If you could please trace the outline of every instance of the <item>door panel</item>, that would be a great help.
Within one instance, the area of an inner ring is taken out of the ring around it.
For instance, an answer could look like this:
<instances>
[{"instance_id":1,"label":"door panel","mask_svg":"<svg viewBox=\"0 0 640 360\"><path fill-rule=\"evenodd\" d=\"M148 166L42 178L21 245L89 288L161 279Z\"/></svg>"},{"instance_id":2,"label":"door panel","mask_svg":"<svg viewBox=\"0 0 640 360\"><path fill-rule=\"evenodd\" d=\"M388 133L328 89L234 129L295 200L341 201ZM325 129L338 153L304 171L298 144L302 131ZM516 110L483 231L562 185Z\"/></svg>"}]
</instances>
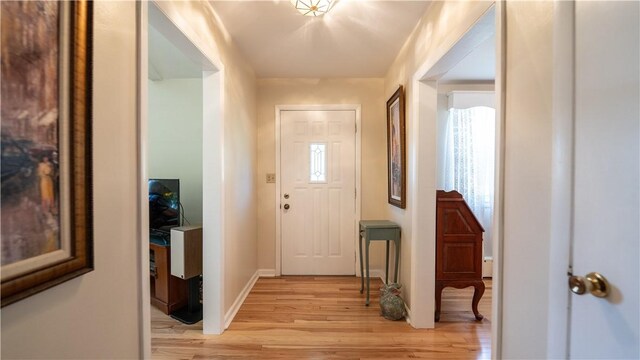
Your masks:
<instances>
[{"instance_id":1,"label":"door panel","mask_svg":"<svg viewBox=\"0 0 640 360\"><path fill-rule=\"evenodd\" d=\"M608 298L598 298L589 294L571 296L570 325L570 357L575 359L594 358L639 358L639 318L640 233L639 228L640 209L639 126L640 113L638 102L640 95L640 50L639 3L611 1L595 2L577 1L575 5L575 154L573 274L583 276L590 272L598 272L606 277L613 287Z\"/></svg>"},{"instance_id":2,"label":"door panel","mask_svg":"<svg viewBox=\"0 0 640 360\"><path fill-rule=\"evenodd\" d=\"M355 275L355 111L347 111L281 111L281 162L281 210L282 275ZM290 208L284 209L285 203Z\"/></svg>"}]
</instances>

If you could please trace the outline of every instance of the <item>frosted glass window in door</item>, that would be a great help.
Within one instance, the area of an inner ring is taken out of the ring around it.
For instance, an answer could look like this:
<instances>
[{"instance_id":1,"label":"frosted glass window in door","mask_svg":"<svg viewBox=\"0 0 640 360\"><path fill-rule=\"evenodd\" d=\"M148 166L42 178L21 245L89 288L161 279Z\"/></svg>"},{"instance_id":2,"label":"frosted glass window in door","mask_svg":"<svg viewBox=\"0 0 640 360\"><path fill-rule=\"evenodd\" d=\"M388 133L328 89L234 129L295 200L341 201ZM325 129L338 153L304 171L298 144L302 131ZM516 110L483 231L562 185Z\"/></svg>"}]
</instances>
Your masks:
<instances>
[{"instance_id":1,"label":"frosted glass window in door","mask_svg":"<svg viewBox=\"0 0 640 360\"><path fill-rule=\"evenodd\" d=\"M310 151L310 161L309 165L310 173L310 183L326 183L326 168L327 170L326 161L326 143L312 143L309 145Z\"/></svg>"}]
</instances>

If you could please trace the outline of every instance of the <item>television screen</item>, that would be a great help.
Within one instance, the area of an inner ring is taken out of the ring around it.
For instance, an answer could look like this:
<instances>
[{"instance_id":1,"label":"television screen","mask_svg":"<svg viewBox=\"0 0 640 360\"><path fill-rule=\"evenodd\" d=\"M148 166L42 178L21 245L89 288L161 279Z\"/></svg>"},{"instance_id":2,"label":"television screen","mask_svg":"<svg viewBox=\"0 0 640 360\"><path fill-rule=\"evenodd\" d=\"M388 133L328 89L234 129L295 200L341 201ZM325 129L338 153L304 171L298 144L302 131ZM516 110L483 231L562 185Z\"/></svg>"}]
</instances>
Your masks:
<instances>
[{"instance_id":1,"label":"television screen","mask_svg":"<svg viewBox=\"0 0 640 360\"><path fill-rule=\"evenodd\" d=\"M180 203L179 198L180 186L179 179L149 179L148 185L149 191L149 223L150 229L164 230L168 231L172 227L180 226Z\"/></svg>"}]
</instances>

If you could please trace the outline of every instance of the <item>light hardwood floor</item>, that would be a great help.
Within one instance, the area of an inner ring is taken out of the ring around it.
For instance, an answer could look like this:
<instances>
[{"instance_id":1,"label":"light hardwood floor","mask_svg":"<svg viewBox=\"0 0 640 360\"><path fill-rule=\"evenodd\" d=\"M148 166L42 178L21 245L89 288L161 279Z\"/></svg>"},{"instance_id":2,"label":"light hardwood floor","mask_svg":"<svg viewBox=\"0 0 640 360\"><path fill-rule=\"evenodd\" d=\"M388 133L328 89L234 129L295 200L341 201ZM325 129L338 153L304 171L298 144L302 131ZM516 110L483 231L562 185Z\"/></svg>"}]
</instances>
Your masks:
<instances>
[{"instance_id":1,"label":"light hardwood floor","mask_svg":"<svg viewBox=\"0 0 640 360\"><path fill-rule=\"evenodd\" d=\"M491 280L485 280L487 288L478 308L486 318L479 322L475 321L471 308L472 288L460 290L448 288L443 291L441 320L434 329L416 330L404 321L388 321L379 315L378 297L381 280L372 280L371 306L364 307L364 296L359 293L359 277L329 277L288 276L276 278L263 278L259 279L224 335L202 335L202 323L189 326L179 323L152 307L152 355L154 359L388 359L415 358L448 359L490 359L491 305Z\"/></svg>"}]
</instances>

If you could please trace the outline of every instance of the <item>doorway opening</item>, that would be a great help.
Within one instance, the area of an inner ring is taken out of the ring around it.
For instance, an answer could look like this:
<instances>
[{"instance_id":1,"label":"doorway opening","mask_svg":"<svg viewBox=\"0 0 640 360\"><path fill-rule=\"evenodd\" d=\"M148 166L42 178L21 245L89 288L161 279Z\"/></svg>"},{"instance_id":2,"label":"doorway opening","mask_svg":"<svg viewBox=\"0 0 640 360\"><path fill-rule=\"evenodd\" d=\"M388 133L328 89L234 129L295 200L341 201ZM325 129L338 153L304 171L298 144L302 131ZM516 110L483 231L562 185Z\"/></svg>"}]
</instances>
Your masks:
<instances>
[{"instance_id":1,"label":"doorway opening","mask_svg":"<svg viewBox=\"0 0 640 360\"><path fill-rule=\"evenodd\" d=\"M413 195L413 203L417 204L414 218L417 228L412 237L413 269L412 279L420 279L424 283L412 295L412 304L421 304L412 308L412 324L416 327L434 327L436 279L436 190L455 190L461 193L475 217L484 229L482 252L482 271L476 269L479 279L493 277L492 281L485 281L492 293L484 303L480 300L480 312L490 312L492 316L480 321L481 326L489 326L492 340L497 340L496 332L499 327L499 271L495 270L499 259L501 215L501 164L502 74L503 8L499 3L490 8L439 60L423 64L413 77L414 117L418 121L413 130L416 158L416 190ZM447 319L448 313L447 304L442 303L440 321L459 321L457 314ZM467 311L473 321L472 307L470 302ZM430 259L434 261L420 261L419 257ZM483 347L483 353L492 351ZM494 342L492 349L498 349ZM450 292L461 291L446 289Z\"/></svg>"},{"instance_id":2,"label":"doorway opening","mask_svg":"<svg viewBox=\"0 0 640 360\"><path fill-rule=\"evenodd\" d=\"M209 58L189 39L162 9L160 5L153 3L140 3L138 7L139 61L139 191L139 209L141 268L142 316L144 352L150 352L152 305L154 316L169 316L191 304L188 310L196 309L201 302L203 333L218 334L224 330L223 300L224 290L223 262L224 256L223 235L224 231L222 177L223 120L221 99L222 89L222 68L218 62ZM183 226L184 239L190 236L201 237L201 256L182 256L172 248L175 226ZM180 270L170 264L180 259L184 265L184 279L189 278L190 285L177 276ZM199 227L202 235L186 232L184 225ZM154 205L159 198L166 209L159 212Z\"/></svg>"},{"instance_id":3,"label":"doorway opening","mask_svg":"<svg viewBox=\"0 0 640 360\"><path fill-rule=\"evenodd\" d=\"M202 154L203 82L201 65L193 62L157 29L158 25L155 16L151 16L148 29L149 52L148 67L148 158L149 193L150 267L151 275L150 292L152 305L163 313L189 323L197 322L201 315L200 297L201 275L195 275L188 279L178 277L176 265L183 261L175 254L178 245L173 237L190 233L196 235L202 232L196 228L202 225ZM201 259L184 259L185 267L191 263L195 267L192 272L201 272ZM185 232L176 233L176 228L184 228Z\"/></svg>"},{"instance_id":4,"label":"doorway opening","mask_svg":"<svg viewBox=\"0 0 640 360\"><path fill-rule=\"evenodd\" d=\"M493 227L494 211L496 123L495 74L495 34L489 37L437 81L437 180L436 185L438 190L450 191L454 190L462 194L466 202L484 230L483 243L483 277L491 278L493 257Z\"/></svg>"}]
</instances>

